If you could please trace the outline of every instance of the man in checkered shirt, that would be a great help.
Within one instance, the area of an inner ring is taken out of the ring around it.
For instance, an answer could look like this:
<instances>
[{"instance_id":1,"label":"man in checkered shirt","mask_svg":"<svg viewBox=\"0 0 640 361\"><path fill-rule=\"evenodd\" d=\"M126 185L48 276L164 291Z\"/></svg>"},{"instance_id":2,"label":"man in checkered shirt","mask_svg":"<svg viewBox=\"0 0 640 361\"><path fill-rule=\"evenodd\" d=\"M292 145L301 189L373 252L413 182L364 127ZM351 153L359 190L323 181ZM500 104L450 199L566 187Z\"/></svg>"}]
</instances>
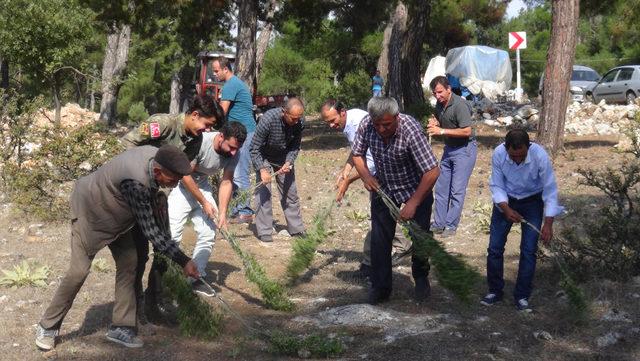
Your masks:
<instances>
[{"instance_id":1,"label":"man in checkered shirt","mask_svg":"<svg viewBox=\"0 0 640 361\"><path fill-rule=\"evenodd\" d=\"M365 186L371 193L371 267L371 279L372 285L368 295L368 303L375 304L385 301L390 297L392 286L391 249L396 225L396 221L376 191L381 188L399 206L404 204L399 212L401 220L413 219L425 230L429 230L431 208L433 201L432 189L439 174L437 161L419 122L409 115L399 113L398 103L392 98L384 97L373 97L368 104L368 116L361 121L352 149L354 164ZM415 282L415 299L420 302L425 300L430 294L430 287L428 279L429 266L428 262L423 262L413 255L412 260L412 272ZM366 152L370 148L377 172L374 178L366 165Z\"/></svg>"}]
</instances>

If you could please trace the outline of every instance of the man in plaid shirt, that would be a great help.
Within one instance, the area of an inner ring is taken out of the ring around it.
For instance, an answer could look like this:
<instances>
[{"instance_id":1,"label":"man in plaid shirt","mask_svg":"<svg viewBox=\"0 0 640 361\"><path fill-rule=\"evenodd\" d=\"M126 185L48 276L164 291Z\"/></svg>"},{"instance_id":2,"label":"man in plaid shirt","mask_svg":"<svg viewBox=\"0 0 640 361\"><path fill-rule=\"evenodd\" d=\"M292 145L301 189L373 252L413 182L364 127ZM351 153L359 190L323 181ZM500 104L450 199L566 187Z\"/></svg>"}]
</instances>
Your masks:
<instances>
[{"instance_id":1,"label":"man in plaid shirt","mask_svg":"<svg viewBox=\"0 0 640 361\"><path fill-rule=\"evenodd\" d=\"M368 115L361 122L352 149L354 164L365 186L371 192L371 264L372 268L371 277L372 286L368 295L368 302L373 305L389 299L392 287L391 248L396 226L396 221L376 191L381 188L398 206L404 204L400 211L401 220L413 219L425 230L429 230L431 208L433 201L432 189L439 174L438 164L421 126L413 117L399 113L398 103L392 98L384 97L373 97L368 104ZM412 260L412 272L415 282L415 299L420 302L425 300L430 294L430 287L428 279L429 266L428 262L423 262L413 255ZM370 148L377 171L374 178L366 165L366 152Z\"/></svg>"}]
</instances>

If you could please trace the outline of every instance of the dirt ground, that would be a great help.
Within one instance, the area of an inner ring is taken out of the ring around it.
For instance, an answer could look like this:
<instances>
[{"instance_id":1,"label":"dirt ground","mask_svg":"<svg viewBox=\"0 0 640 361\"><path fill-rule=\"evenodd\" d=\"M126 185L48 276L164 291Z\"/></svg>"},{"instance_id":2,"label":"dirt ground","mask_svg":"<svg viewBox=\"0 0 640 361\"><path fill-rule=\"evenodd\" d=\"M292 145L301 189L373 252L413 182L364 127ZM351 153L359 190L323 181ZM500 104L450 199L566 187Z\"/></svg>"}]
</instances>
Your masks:
<instances>
[{"instance_id":1,"label":"dirt ground","mask_svg":"<svg viewBox=\"0 0 640 361\"><path fill-rule=\"evenodd\" d=\"M565 307L557 297L559 277L549 263L539 263L532 301L535 312L527 315L517 313L509 301L488 309L476 302L469 306L463 305L431 277L433 292L428 302L419 305L412 301L413 284L410 275L410 264L407 258L394 271L394 289L390 301L379 305L380 310L391 310L417 316L427 315L451 317L457 320L443 331L404 337L385 344L380 327L333 327L320 331L342 335L347 349L338 359L354 360L640 360L640 336L628 330L638 327L640 282L618 283L599 281L583 285L593 304L590 322L578 328L569 321ZM109 325L113 298L115 267L108 250L101 251L97 257L105 260L109 270L91 272L64 322L55 355L42 353L34 346L34 327L50 300L68 265L68 224L44 224L41 235L28 236L28 226L36 222L18 214L7 204L0 206L0 269L10 269L23 260L33 260L50 267L49 286L44 288L29 287L16 289L0 288L0 351L2 360L39 360L52 355L64 360L272 360L289 358L268 353L266 343L249 337L236 320L227 315L223 335L212 343L181 337L177 329L147 325L140 329L145 345L142 349L126 349L106 341L104 335ZM265 330L286 330L301 334L319 332L317 328L293 320L298 316L313 315L333 307L366 302L367 284L357 276L363 240L370 223L360 215L368 215L368 195L359 183L352 186L342 206L334 208L330 222L331 235L319 248L311 268L292 289L290 295L298 307L292 314L265 309L256 287L245 280L240 261L225 240L218 238L209 265L208 280L217 286L223 298L239 313ZM316 120L311 120L305 131L301 153L296 163L296 176L305 222L309 224L314 214L332 201L334 180L348 153L347 142L340 133L331 130ZM595 190L578 185L577 168L617 164L620 156L612 151L618 139L614 137L568 137L565 153L557 158L555 167L562 201L570 215L556 222L557 228L598 208L604 200ZM484 276L475 290L478 300L485 291L485 260L488 235L477 231L474 204L491 202L488 186L491 151L504 138L504 132L481 126L478 130L479 151L477 163L469 185L461 226L455 238L442 240L449 251L459 253ZM230 230L238 236L244 250L252 252L273 278L282 277L290 253L290 239L277 235L272 244L261 244L247 225L233 225ZM512 231L505 254L506 300L513 289L519 251L519 234ZM617 331L624 338L610 347L597 347L596 338ZM629 313L628 321L604 321L602 316L613 308ZM192 249L194 234L188 230L184 246L188 254ZM278 231L284 222L279 206L274 208ZM540 340L533 336L535 331L547 331L553 339ZM433 142L437 157L442 155L442 142Z\"/></svg>"}]
</instances>

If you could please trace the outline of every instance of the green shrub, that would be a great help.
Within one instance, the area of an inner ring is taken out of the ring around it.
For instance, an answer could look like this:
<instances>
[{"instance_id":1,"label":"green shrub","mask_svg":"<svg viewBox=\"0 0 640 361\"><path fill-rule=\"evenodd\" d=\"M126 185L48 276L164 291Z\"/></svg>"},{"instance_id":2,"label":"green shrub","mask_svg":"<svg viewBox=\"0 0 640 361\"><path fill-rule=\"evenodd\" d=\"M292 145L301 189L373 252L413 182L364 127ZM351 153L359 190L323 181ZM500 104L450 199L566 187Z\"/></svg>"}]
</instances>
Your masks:
<instances>
[{"instance_id":1,"label":"green shrub","mask_svg":"<svg viewBox=\"0 0 640 361\"><path fill-rule=\"evenodd\" d=\"M39 130L34 130L24 135L23 142L29 141L41 145L30 153L22 152L18 156L14 155L6 161L2 170L2 176L4 183L4 188L11 201L15 203L19 209L43 220L62 220L68 216L68 196L72 186L72 182L96 169L106 161L122 151L122 147L115 136L100 125L88 125L74 129L54 128Z\"/></svg>"},{"instance_id":2,"label":"green shrub","mask_svg":"<svg viewBox=\"0 0 640 361\"><path fill-rule=\"evenodd\" d=\"M130 122L136 124L140 123L145 120L149 118L149 114L146 109L142 101L132 104L127 113Z\"/></svg>"}]
</instances>

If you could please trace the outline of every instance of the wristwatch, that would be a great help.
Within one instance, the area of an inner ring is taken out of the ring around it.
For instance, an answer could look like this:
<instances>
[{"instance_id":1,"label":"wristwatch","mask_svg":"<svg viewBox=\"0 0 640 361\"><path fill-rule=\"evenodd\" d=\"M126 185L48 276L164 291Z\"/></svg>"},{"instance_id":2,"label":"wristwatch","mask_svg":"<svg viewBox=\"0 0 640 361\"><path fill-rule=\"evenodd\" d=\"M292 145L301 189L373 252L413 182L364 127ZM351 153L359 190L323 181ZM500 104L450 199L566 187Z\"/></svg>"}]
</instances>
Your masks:
<instances>
[{"instance_id":1,"label":"wristwatch","mask_svg":"<svg viewBox=\"0 0 640 361\"><path fill-rule=\"evenodd\" d=\"M440 134L440 135L444 135L445 134L445 130L442 128L441 127Z\"/></svg>"}]
</instances>

